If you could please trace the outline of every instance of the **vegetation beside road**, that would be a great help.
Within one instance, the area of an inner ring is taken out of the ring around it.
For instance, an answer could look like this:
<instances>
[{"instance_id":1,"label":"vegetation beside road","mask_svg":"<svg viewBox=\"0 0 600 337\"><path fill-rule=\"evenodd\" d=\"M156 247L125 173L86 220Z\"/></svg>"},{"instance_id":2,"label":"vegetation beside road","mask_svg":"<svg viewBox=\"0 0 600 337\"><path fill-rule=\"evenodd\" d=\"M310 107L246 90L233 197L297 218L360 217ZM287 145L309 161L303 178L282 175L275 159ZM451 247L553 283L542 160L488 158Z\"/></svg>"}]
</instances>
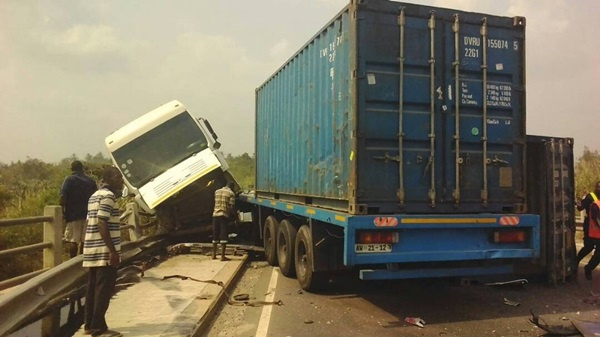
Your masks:
<instances>
[{"instance_id":1,"label":"vegetation beside road","mask_svg":"<svg viewBox=\"0 0 600 337\"><path fill-rule=\"evenodd\" d=\"M0 163L0 219L11 219L38 216L42 216L44 207L48 205L59 205L59 196L60 188L66 176L71 175L70 164L75 159L81 160L84 164L86 173L99 182L102 166L111 164L111 160L100 153L95 155L88 154L80 159L75 155L63 159L56 163L47 163L37 159L29 159L8 164ZM0 228L0 250L8 249L41 242L43 237L43 229L40 223L20 226ZM31 272L42 268L42 251L5 258L0 258L0 281ZM243 189L248 190L254 187L254 157L245 153L239 156L227 155L226 159L234 176Z\"/></svg>"},{"instance_id":2,"label":"vegetation beside road","mask_svg":"<svg viewBox=\"0 0 600 337\"><path fill-rule=\"evenodd\" d=\"M576 196L581 198L586 194L592 191L597 181L600 181L600 153L596 150L592 151L587 147L585 146L583 154L580 158L578 158L575 164L575 188Z\"/></svg>"}]
</instances>

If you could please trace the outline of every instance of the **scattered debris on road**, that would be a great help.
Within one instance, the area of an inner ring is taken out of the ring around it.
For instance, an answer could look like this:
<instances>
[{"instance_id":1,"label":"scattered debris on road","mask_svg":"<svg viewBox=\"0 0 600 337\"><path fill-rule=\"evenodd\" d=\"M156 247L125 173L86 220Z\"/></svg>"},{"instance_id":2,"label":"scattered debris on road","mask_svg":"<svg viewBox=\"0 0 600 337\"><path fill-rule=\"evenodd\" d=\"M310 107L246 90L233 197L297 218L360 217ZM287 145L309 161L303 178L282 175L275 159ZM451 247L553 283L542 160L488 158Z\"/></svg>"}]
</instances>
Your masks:
<instances>
[{"instance_id":1,"label":"scattered debris on road","mask_svg":"<svg viewBox=\"0 0 600 337\"><path fill-rule=\"evenodd\" d=\"M600 294L597 294L590 290L591 296L584 299L583 302L594 305L600 305Z\"/></svg>"},{"instance_id":2,"label":"scattered debris on road","mask_svg":"<svg viewBox=\"0 0 600 337\"><path fill-rule=\"evenodd\" d=\"M573 320L572 323L579 331L584 337L600 336L600 322L596 322L584 321Z\"/></svg>"},{"instance_id":3,"label":"scattered debris on road","mask_svg":"<svg viewBox=\"0 0 600 337\"><path fill-rule=\"evenodd\" d=\"M405 322L419 327L424 329L424 325L427 323L421 318L417 317L406 317L405 320Z\"/></svg>"},{"instance_id":4,"label":"scattered debris on road","mask_svg":"<svg viewBox=\"0 0 600 337\"><path fill-rule=\"evenodd\" d=\"M483 285L490 286L517 286L521 287L527 284L529 280L525 279L515 279L517 280L512 280L500 282L496 282L486 283Z\"/></svg>"},{"instance_id":5,"label":"scattered debris on road","mask_svg":"<svg viewBox=\"0 0 600 337\"><path fill-rule=\"evenodd\" d=\"M532 319L530 317L529 321L543 330L553 335L564 336L569 336L580 335L579 330L574 326L572 321L570 326L560 325L549 325L544 319L537 315L531 310Z\"/></svg>"},{"instance_id":6,"label":"scattered debris on road","mask_svg":"<svg viewBox=\"0 0 600 337\"><path fill-rule=\"evenodd\" d=\"M510 306L514 306L515 307L520 305L520 303L515 301L510 300L506 298L505 297L503 303Z\"/></svg>"}]
</instances>

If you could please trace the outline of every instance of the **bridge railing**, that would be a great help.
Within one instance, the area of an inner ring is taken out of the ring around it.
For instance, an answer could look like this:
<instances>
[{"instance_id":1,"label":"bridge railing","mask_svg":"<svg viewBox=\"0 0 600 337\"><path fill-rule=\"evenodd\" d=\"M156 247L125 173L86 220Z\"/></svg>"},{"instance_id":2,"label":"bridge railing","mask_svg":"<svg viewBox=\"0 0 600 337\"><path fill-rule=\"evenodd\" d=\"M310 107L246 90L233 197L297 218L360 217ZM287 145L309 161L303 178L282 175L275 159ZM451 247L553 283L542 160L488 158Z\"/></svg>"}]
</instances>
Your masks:
<instances>
[{"instance_id":1,"label":"bridge railing","mask_svg":"<svg viewBox=\"0 0 600 337\"><path fill-rule=\"evenodd\" d=\"M43 216L13 219L0 219L0 228L43 223L43 241L38 243L2 250L0 250L0 258L10 257L21 254L43 250L43 258L42 269L38 270L6 280L0 282L0 291L20 284L50 269L59 265L63 262L63 232L64 230L62 208L59 206L45 206ZM141 225L139 207L134 203L128 203L125 210L120 217L122 230L129 230L129 241L137 241L141 238L143 230L156 225L156 221Z\"/></svg>"},{"instance_id":2,"label":"bridge railing","mask_svg":"<svg viewBox=\"0 0 600 337\"><path fill-rule=\"evenodd\" d=\"M34 334L41 336L50 336L65 335L64 331L69 331L69 325L72 317L61 319L61 308L68 306L79 300L83 294L82 290L86 283L87 268L82 267L83 256L79 255L35 277L16 287L0 293L0 336L6 336L34 322L41 322L39 327L40 331ZM155 254L157 250L165 246L167 242L164 235L143 236L137 241L124 242L121 248L121 266L126 269L134 260L150 255ZM73 314L81 316L81 308ZM77 323L77 327L82 323Z\"/></svg>"},{"instance_id":3,"label":"bridge railing","mask_svg":"<svg viewBox=\"0 0 600 337\"><path fill-rule=\"evenodd\" d=\"M62 210L60 206L46 206L43 216L15 219L0 219L0 228L7 227L43 223L44 229L43 242L4 250L0 250L0 258L13 256L34 251L44 250L43 269L0 282L0 336L4 336L33 322L40 322L41 336L55 336L66 327L60 323L60 308L66 300L71 305L82 296L81 288L85 286L86 269L82 267L82 258L81 254L63 263L63 223ZM128 203L124 212L120 217L121 229L127 230L129 235L122 235L124 241L121 248L122 265L126 265L135 258L147 254L165 243L163 236L142 236L144 230L157 225L156 221L142 224L140 213L136 203ZM69 312L68 325L71 320L71 314L80 315L79 312Z\"/></svg>"},{"instance_id":4,"label":"bridge railing","mask_svg":"<svg viewBox=\"0 0 600 337\"><path fill-rule=\"evenodd\" d=\"M0 290L6 289L22 283L62 263L63 248L62 241L63 221L62 210L60 206L45 206L43 216L14 219L4 219L0 220L0 228L43 223L43 241L38 243L28 245L4 250L0 250L0 258L10 257L20 254L43 250L43 260L42 269L6 280L0 282Z\"/></svg>"}]
</instances>

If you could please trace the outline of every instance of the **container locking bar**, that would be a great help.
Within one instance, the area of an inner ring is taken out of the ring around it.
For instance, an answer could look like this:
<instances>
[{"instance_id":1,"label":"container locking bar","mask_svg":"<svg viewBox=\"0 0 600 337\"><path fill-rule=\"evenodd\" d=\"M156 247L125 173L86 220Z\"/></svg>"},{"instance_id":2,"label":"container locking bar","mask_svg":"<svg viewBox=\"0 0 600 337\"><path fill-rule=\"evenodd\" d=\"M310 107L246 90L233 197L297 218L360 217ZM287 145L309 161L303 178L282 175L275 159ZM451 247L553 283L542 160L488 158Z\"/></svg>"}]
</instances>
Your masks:
<instances>
[{"instance_id":1,"label":"container locking bar","mask_svg":"<svg viewBox=\"0 0 600 337\"><path fill-rule=\"evenodd\" d=\"M560 169L560 175L559 173L560 180L559 184L561 195L561 236L562 240L561 249L561 253L562 271L561 269L562 283L566 282L567 265L566 264L566 238L567 232L565 204L565 197L564 174L564 145L562 140L559 140L559 147Z\"/></svg>"},{"instance_id":2,"label":"container locking bar","mask_svg":"<svg viewBox=\"0 0 600 337\"><path fill-rule=\"evenodd\" d=\"M399 101L398 106L399 113L398 132L398 159L399 181L399 186L397 192L397 196L400 208L403 208L405 199L404 182L403 155L403 139L404 135L403 128L403 93L404 83L403 79L404 75L404 64L405 24L405 14L404 7L401 7L398 19L398 24L400 28L399 47L399 56L398 60L399 64L399 88L398 97Z\"/></svg>"},{"instance_id":3,"label":"container locking bar","mask_svg":"<svg viewBox=\"0 0 600 337\"><path fill-rule=\"evenodd\" d=\"M481 33L482 39L482 63L481 67L482 71L482 92L483 100L482 122L482 170L483 184L481 194L482 203L485 208L488 204L488 172L487 167L488 163L487 152L487 17L482 19Z\"/></svg>"},{"instance_id":4,"label":"container locking bar","mask_svg":"<svg viewBox=\"0 0 600 337\"><path fill-rule=\"evenodd\" d=\"M435 164L434 160L435 156L435 87L435 22L435 11L430 11L430 18L428 22L428 26L430 33L430 57L429 61L430 69L430 132L429 136L430 140L430 156L429 161L431 172L431 185L429 193L430 204L432 208L435 207L436 200L435 179Z\"/></svg>"},{"instance_id":5,"label":"container locking bar","mask_svg":"<svg viewBox=\"0 0 600 337\"><path fill-rule=\"evenodd\" d=\"M555 141L552 139L550 142L551 147L552 177L552 181L550 182L552 191L551 195L552 197L551 202L552 216L551 220L552 228L552 246L553 262L558 256L557 249L559 249L556 235L557 229L557 209L556 203L557 199L555 182L556 176L556 150ZM557 274L556 265L554 265L552 269L552 279L555 284L556 282ZM565 233L561 233L563 237Z\"/></svg>"},{"instance_id":6,"label":"container locking bar","mask_svg":"<svg viewBox=\"0 0 600 337\"><path fill-rule=\"evenodd\" d=\"M460 130L459 128L460 124L459 87L460 89L459 78L460 55L459 46L459 14L454 14L454 22L452 28L454 35L454 43L455 59L453 63L455 74L455 85L454 83L455 91L455 132L453 137L455 142L455 188L452 194L456 205L460 202L460 173L459 175L460 166L463 161L460 157Z\"/></svg>"}]
</instances>

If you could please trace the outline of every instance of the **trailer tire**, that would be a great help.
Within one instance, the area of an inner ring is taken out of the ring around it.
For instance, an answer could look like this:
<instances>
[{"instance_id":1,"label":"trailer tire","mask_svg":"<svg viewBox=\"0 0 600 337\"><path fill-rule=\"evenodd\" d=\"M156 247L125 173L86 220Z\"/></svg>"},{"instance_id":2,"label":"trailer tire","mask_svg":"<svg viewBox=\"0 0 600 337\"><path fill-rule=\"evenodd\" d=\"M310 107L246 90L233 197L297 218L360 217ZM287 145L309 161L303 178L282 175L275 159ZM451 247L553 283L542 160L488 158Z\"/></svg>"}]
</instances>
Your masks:
<instances>
[{"instance_id":1,"label":"trailer tire","mask_svg":"<svg viewBox=\"0 0 600 337\"><path fill-rule=\"evenodd\" d=\"M287 277L295 277L295 265L294 256L295 244L297 233L297 229L288 220L284 220L280 223L277 238L277 257L280 269L283 275Z\"/></svg>"},{"instance_id":2,"label":"trailer tire","mask_svg":"<svg viewBox=\"0 0 600 337\"><path fill-rule=\"evenodd\" d=\"M279 225L278 220L273 216L268 216L265 221L263 236L263 242L265 254L265 258L269 265L273 266L277 266L278 263L277 258L277 236Z\"/></svg>"},{"instance_id":3,"label":"trailer tire","mask_svg":"<svg viewBox=\"0 0 600 337\"><path fill-rule=\"evenodd\" d=\"M325 274L316 272L314 270L314 251L310 227L307 225L302 225L299 229L297 233L294 252L295 262L295 267L296 275L302 289L308 291L313 291L321 289L324 287L326 279Z\"/></svg>"}]
</instances>

